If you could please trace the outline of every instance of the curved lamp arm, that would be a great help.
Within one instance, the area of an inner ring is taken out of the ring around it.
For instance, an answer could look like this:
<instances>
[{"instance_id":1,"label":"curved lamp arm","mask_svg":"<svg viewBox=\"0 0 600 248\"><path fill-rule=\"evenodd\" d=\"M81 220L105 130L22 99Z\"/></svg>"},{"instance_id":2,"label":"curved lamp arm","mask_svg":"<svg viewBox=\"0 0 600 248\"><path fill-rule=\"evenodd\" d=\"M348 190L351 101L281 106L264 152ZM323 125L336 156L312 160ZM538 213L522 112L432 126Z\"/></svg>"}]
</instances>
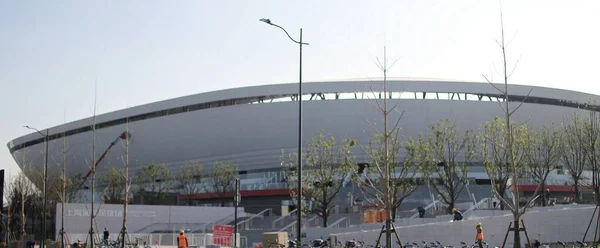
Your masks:
<instances>
[{"instance_id":1,"label":"curved lamp arm","mask_svg":"<svg viewBox=\"0 0 600 248\"><path fill-rule=\"evenodd\" d=\"M306 43L297 41L291 37L289 33L282 27L273 23L268 19L263 18L258 21L264 22L268 24L279 28L285 32L289 39L293 41L295 43L305 45L309 45L309 43Z\"/></svg>"},{"instance_id":2,"label":"curved lamp arm","mask_svg":"<svg viewBox=\"0 0 600 248\"><path fill-rule=\"evenodd\" d=\"M31 126L24 125L23 127L37 132L39 134L44 137L48 136L42 133L42 132L35 128L29 127Z\"/></svg>"}]
</instances>

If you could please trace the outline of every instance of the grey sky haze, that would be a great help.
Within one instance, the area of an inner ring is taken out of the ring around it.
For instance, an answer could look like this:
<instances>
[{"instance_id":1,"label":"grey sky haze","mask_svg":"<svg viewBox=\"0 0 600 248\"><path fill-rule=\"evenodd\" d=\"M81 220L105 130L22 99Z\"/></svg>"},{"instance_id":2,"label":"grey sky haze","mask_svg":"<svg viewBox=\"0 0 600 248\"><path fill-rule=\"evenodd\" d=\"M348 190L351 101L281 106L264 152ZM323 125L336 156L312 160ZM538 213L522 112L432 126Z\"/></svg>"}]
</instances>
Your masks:
<instances>
[{"instance_id":1,"label":"grey sky haze","mask_svg":"<svg viewBox=\"0 0 600 248\"><path fill-rule=\"evenodd\" d=\"M286 28L294 38L298 37L299 28L303 27L304 41L312 43L304 49L304 81L381 77L381 73L374 64L375 56L382 56L383 45L387 45L390 60L399 59L388 75L395 77L420 77L483 81L482 73L489 74L494 65L500 66L500 51L494 41L500 37L500 3L492 0L439 0L423 1L409 0L257 1L62 1L0 1L0 98L3 116L0 131L0 140L2 144L29 132L23 125L28 125L42 129L66 122L91 116L94 99L94 86L97 81L98 112L103 113L146 103L219 89L253 85L297 82L298 48L279 30L257 21L265 17ZM511 41L508 60L521 59L511 83L552 87L600 94L596 73L600 54L598 30L600 1L503 0L503 7L507 38ZM17 168L7 149L3 147L0 151L0 167L14 172Z\"/></svg>"}]
</instances>

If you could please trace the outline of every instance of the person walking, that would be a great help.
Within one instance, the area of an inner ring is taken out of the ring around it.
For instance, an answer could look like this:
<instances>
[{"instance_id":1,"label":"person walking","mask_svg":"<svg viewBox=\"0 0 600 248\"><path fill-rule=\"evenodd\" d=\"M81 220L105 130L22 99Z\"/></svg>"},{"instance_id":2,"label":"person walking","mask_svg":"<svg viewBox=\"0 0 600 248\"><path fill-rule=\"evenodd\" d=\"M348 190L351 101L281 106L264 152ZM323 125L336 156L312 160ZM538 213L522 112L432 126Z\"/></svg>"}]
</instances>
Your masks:
<instances>
[{"instance_id":1,"label":"person walking","mask_svg":"<svg viewBox=\"0 0 600 248\"><path fill-rule=\"evenodd\" d=\"M420 206L416 209L418 210L419 218L424 218L425 212L426 210L421 206Z\"/></svg>"},{"instance_id":2,"label":"person walking","mask_svg":"<svg viewBox=\"0 0 600 248\"><path fill-rule=\"evenodd\" d=\"M479 221L476 226L476 241L479 247L479 248L483 248L483 243L484 237L482 225Z\"/></svg>"},{"instance_id":3,"label":"person walking","mask_svg":"<svg viewBox=\"0 0 600 248\"><path fill-rule=\"evenodd\" d=\"M106 246L107 245L108 245L109 232L106 227L105 229L104 227L103 240Z\"/></svg>"},{"instance_id":4,"label":"person walking","mask_svg":"<svg viewBox=\"0 0 600 248\"><path fill-rule=\"evenodd\" d=\"M188 248L189 245L188 240L184 233L184 230L180 230L180 232L178 236L177 241L178 248Z\"/></svg>"},{"instance_id":5,"label":"person walking","mask_svg":"<svg viewBox=\"0 0 600 248\"><path fill-rule=\"evenodd\" d=\"M463 220L463 216L462 213L455 208L454 209L453 207L452 212L454 216L453 221L459 221Z\"/></svg>"}]
</instances>

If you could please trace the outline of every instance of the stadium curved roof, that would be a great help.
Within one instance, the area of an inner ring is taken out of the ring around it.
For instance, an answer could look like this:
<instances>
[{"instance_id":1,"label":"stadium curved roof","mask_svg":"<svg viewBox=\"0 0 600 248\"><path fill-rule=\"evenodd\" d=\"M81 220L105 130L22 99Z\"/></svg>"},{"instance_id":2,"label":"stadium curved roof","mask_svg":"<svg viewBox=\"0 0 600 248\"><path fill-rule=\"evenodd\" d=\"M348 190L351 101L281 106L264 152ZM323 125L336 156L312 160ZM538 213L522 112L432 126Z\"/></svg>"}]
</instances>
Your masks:
<instances>
[{"instance_id":1,"label":"stadium curved roof","mask_svg":"<svg viewBox=\"0 0 600 248\"><path fill-rule=\"evenodd\" d=\"M255 86L222 90L181 97L133 107L96 116L96 130L112 130L125 124L138 125L138 130L144 130L146 136L156 135L161 130L159 124L152 124L152 131L147 130L141 123L160 122L167 117L173 120L181 118L191 121L201 121L211 130L199 131L206 139L219 139L213 132L223 134L225 128L254 130L253 132L269 132L278 133L280 137L260 137L258 133L238 133L245 140L266 139L264 147L255 147L256 144L239 142L238 148L231 145L219 144L187 151L189 153L203 153L196 156L209 159L227 158L227 154L253 154L248 156L260 157L259 153L267 151L279 151L283 148L294 147L290 139L294 135L288 135L284 130L290 131L296 128L289 120L296 118L297 114L287 114L298 110L292 102L297 102L297 83ZM387 81L388 99L396 99L408 103L403 106L417 112L412 118L414 122L413 127L407 129L412 134L419 131L419 127L425 126L437 118L475 118L480 122L499 112L498 104L483 104L483 102L503 102L504 96L498 89L503 89L504 85L492 85L485 83L416 79ZM310 118L305 121L314 121L306 125L308 135L319 129L335 130L346 136L352 132L364 132L355 122L371 115L371 101L362 101L382 98L382 81L360 80L305 83L303 89L303 101L320 103L313 108L305 109L304 115ZM600 110L599 106L587 103L599 100L598 96L579 92L541 87L508 84L509 101L524 102L530 107L523 110L538 113L547 113L548 117L539 117L539 123L561 120L567 112L574 110ZM92 130L93 118L87 118L48 129L51 141L64 137L77 136ZM7 145L13 155L22 149L38 149L45 139L36 133L32 133L12 140ZM168 150L172 153L168 158L155 160L172 162L182 155L177 151ZM182 130L192 131L190 124L177 121L171 122L183 125ZM180 137L191 134L176 130L170 130L171 134ZM332 123L327 118L346 121L344 123ZM270 118L274 122L281 121L280 125L264 122ZM155 156L149 150L158 149L146 147L148 156ZM197 145L199 141L190 141L184 145ZM252 105L265 106L260 109L248 107ZM163 123L162 129L174 128ZM209 123L206 118L220 118ZM139 162L155 161L153 157ZM161 136L154 139L172 140ZM75 143L85 143L80 137ZM181 148L182 144L177 143L172 145ZM273 158L263 160L272 163ZM561 111L553 111L556 107ZM279 133L273 129L281 129ZM526 113L522 118L528 118Z\"/></svg>"}]
</instances>

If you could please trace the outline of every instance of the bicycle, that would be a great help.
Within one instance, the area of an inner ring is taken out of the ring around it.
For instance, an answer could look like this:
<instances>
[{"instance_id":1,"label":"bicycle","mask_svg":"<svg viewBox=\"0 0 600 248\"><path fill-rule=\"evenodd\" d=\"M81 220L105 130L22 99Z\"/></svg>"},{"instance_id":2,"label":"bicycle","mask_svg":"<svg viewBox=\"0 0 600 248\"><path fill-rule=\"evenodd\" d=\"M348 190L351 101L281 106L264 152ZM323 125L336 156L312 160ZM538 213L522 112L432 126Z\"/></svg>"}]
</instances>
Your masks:
<instances>
[{"instance_id":1,"label":"bicycle","mask_svg":"<svg viewBox=\"0 0 600 248\"><path fill-rule=\"evenodd\" d=\"M588 247L588 244L581 241L580 241L575 242L581 246L578 247ZM567 244L563 242L559 241L558 240L558 244L562 245L565 248L567 247ZM572 248L576 248L575 244L573 244Z\"/></svg>"},{"instance_id":2,"label":"bicycle","mask_svg":"<svg viewBox=\"0 0 600 248\"><path fill-rule=\"evenodd\" d=\"M418 244L413 242L414 243L407 242L404 247L411 248L419 248L419 245Z\"/></svg>"},{"instance_id":3,"label":"bicycle","mask_svg":"<svg viewBox=\"0 0 600 248\"><path fill-rule=\"evenodd\" d=\"M442 248L454 248L454 246L444 246L440 241L436 241L437 245L437 247Z\"/></svg>"},{"instance_id":4,"label":"bicycle","mask_svg":"<svg viewBox=\"0 0 600 248\"><path fill-rule=\"evenodd\" d=\"M461 242L461 248L479 248L479 245L477 241L476 241L469 247L465 242ZM485 247L485 248L489 248L489 247L488 243L484 242L482 242L482 245L486 246Z\"/></svg>"}]
</instances>

